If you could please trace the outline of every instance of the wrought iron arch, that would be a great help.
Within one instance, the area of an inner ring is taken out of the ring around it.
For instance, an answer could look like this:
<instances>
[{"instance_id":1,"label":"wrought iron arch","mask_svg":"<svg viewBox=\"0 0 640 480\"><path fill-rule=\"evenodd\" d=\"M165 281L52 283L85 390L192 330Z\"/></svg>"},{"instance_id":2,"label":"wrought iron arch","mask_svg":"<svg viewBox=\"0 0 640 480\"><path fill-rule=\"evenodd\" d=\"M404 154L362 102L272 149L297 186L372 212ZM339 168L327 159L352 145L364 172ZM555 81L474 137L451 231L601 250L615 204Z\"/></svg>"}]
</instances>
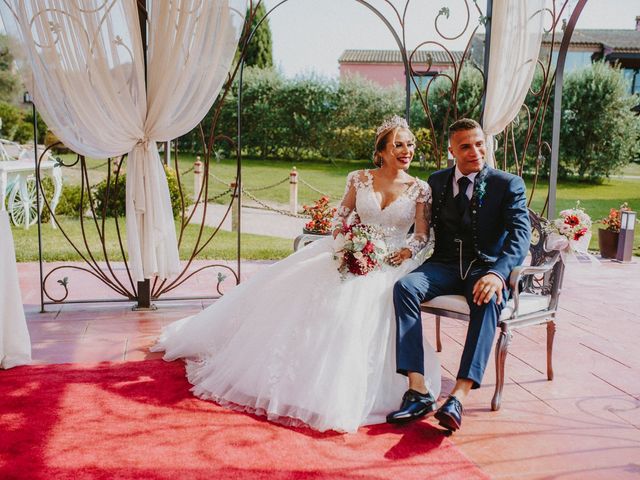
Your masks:
<instances>
[{"instance_id":1,"label":"wrought iron arch","mask_svg":"<svg viewBox=\"0 0 640 480\"><path fill-rule=\"evenodd\" d=\"M87 253L84 266L72 265L57 266L45 275L42 270L43 260L40 252L42 311L45 304L68 302L68 286L65 278L56 280L63 290L61 294L52 293L46 283L54 280L52 274L66 268L86 271L123 298L116 300L97 299L75 300L71 302L136 301L140 304L152 300L177 300L165 296L201 271L214 268L225 270L239 284L241 271L240 212L240 193L242 189L242 94L246 50L257 30L274 11L292 0L281 0L252 28L255 10L262 0L250 3L249 13L246 17L240 42L241 54L215 104L210 133L206 136L202 123L199 130L204 148L204 181L197 200L203 200L205 212L209 194L209 164L214 146L224 141L234 146L237 160L235 185L226 192L232 194L223 217L210 235L204 235L204 213L195 244L183 270L174 279L153 282L144 293L130 281L126 253L121 240L117 216L115 220L121 255L129 278L118 279L110 263L105 246L104 214L101 222L97 221L95 211L91 222L97 230L106 266L101 266L92 253L85 234L84 223L82 228L83 240ZM435 78L442 77L449 78L452 83L453 118L457 118L456 103L457 84L464 63L468 61L471 37L458 64L442 41L428 40L420 43L410 51L406 47L406 17L411 0L404 0L404 8L398 8L389 0L379 0L391 7L399 26L395 27L387 16L369 0L354 0L379 18L390 33L400 53L405 73L405 110L408 119L411 111L411 84L415 86L427 118L430 118L428 96L430 87ZM562 87L562 66L573 27L587 0L580 0L570 19L561 44L558 67L554 75L545 75L543 87L536 93L541 99L535 115L528 111L524 114L535 120L527 128L526 142L522 147L525 151L531 138L535 138L538 152L547 147L557 170L557 146L559 141L560 99L558 93ZM189 271L193 262L214 237L233 208L238 209L237 255L235 269L220 263L205 265ZM454 66L452 76L442 72L431 79L422 92L416 78L430 72L432 61L428 63L426 70L420 71L416 59L419 48L432 43L447 52ZM214 135L222 104L238 77L237 122L236 141L223 134ZM434 20L437 33L445 40L462 36L469 27L471 15L471 2L480 16L478 25L473 28L472 36L483 22L489 26L492 0L487 0L487 16L483 13L476 0L462 0L466 9L465 27L455 37L448 37L439 30L439 22L450 14L446 7L441 8ZM542 137L542 118L547 108L551 90L555 86L556 92L554 108L553 139L551 145ZM119 177L123 159L109 159L106 163L108 181L112 174L115 181L114 191L107 188L106 196L117 194ZM502 134L505 155L504 168L510 150L517 162L517 146L508 140L513 134L513 126L508 126ZM570 0L554 0L550 11L553 29ZM83 192L91 198L84 156L78 158L75 163L81 164ZM181 190L182 216L180 224L180 242L188 222L194 217L195 209L187 216ZM438 138L431 122L431 140L442 153L445 139L443 131ZM217 296L189 298L217 298L222 294L220 287L224 274L218 273ZM42 191L42 185L39 165L46 152L40 155L36 172L38 186ZM141 20L146 14L144 0L138 0ZM174 158L176 168L178 164L177 143ZM547 201L556 194L551 188ZM488 49L484 50L486 70ZM180 170L175 168L180 186ZM473 66L482 72L480 65ZM69 166L61 162L61 168ZM45 197L45 206L50 209ZM45 294L50 301L44 300Z\"/></svg>"}]
</instances>

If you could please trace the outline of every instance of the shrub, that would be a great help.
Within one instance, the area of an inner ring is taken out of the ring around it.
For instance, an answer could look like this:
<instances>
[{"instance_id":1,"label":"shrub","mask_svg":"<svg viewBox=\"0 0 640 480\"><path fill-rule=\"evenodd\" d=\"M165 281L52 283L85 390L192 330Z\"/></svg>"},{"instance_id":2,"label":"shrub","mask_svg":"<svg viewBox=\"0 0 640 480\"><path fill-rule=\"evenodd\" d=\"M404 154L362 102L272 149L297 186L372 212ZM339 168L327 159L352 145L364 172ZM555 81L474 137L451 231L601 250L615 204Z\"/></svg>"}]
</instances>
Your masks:
<instances>
[{"instance_id":1,"label":"shrub","mask_svg":"<svg viewBox=\"0 0 640 480\"><path fill-rule=\"evenodd\" d=\"M38 144L44 144L45 140L46 133L48 132L48 128L46 124L41 115L36 115L37 121ZM27 109L24 118L24 122L30 125L29 139L32 141L33 123L33 109Z\"/></svg>"},{"instance_id":2,"label":"shrub","mask_svg":"<svg viewBox=\"0 0 640 480\"><path fill-rule=\"evenodd\" d=\"M359 144L352 147L340 144L333 136L336 132L348 138L359 138L365 132L375 128L388 116L403 113L404 95L401 88L381 88L369 81L356 77L337 81L312 75L286 79L275 70L250 67L244 72L242 115L242 145L244 153L264 158L272 157L304 159L321 157L330 158L369 158L373 144L372 135L366 148ZM237 81L224 101L216 131L233 137L237 132ZM204 148L198 127L179 139L179 147L194 152L202 152ZM219 104L215 104L202 122L203 129L208 137L213 115ZM213 148L223 148L228 152L230 146L222 143Z\"/></svg>"},{"instance_id":3,"label":"shrub","mask_svg":"<svg viewBox=\"0 0 640 480\"><path fill-rule=\"evenodd\" d=\"M92 197L96 216L101 218L103 215L107 217L124 217L126 213L126 174L121 174L116 178L115 174L109 177L109 181L103 180L92 188Z\"/></svg>"},{"instance_id":4,"label":"shrub","mask_svg":"<svg viewBox=\"0 0 640 480\"><path fill-rule=\"evenodd\" d=\"M16 126L14 135L13 136L13 140L18 143L24 144L28 142L33 142L33 124L22 121Z\"/></svg>"},{"instance_id":5,"label":"shrub","mask_svg":"<svg viewBox=\"0 0 640 480\"><path fill-rule=\"evenodd\" d=\"M366 159L372 157L375 137L375 128L366 129L354 126L348 126L341 128L337 128L327 137L323 143L324 151L327 155L334 158L355 159Z\"/></svg>"},{"instance_id":6,"label":"shrub","mask_svg":"<svg viewBox=\"0 0 640 480\"><path fill-rule=\"evenodd\" d=\"M8 70L0 70L0 99L7 102L16 101L19 97L21 86L21 82L18 76L14 73Z\"/></svg>"},{"instance_id":7,"label":"shrub","mask_svg":"<svg viewBox=\"0 0 640 480\"><path fill-rule=\"evenodd\" d=\"M0 137L10 140L14 140L16 133L23 122L24 116L23 112L17 107L5 102L0 102L0 117L2 120L2 126L0 129Z\"/></svg>"},{"instance_id":8,"label":"shrub","mask_svg":"<svg viewBox=\"0 0 640 480\"><path fill-rule=\"evenodd\" d=\"M52 178L47 175L43 175L41 178L41 186L45 199L50 206L54 194L55 188ZM49 223L51 217L49 209L43 203L41 213L41 223Z\"/></svg>"},{"instance_id":9,"label":"shrub","mask_svg":"<svg viewBox=\"0 0 640 480\"><path fill-rule=\"evenodd\" d=\"M117 179L117 185L115 176L111 176L108 183L106 179L94 186L92 192L95 212L97 216L102 217L104 211L107 217L124 217L126 213L126 174L120 174ZM164 166L167 179L174 218L177 218L181 213L181 207L179 187L175 173L172 168ZM187 197L185 197L185 206L186 208ZM105 209L105 201L107 202Z\"/></svg>"},{"instance_id":10,"label":"shrub","mask_svg":"<svg viewBox=\"0 0 640 480\"><path fill-rule=\"evenodd\" d=\"M44 139L45 146L48 147L52 145L59 144L51 148L52 152L62 154L71 152L71 150L64 145L52 131L47 130Z\"/></svg>"},{"instance_id":11,"label":"shrub","mask_svg":"<svg viewBox=\"0 0 640 480\"><path fill-rule=\"evenodd\" d=\"M416 137L416 150L415 154L418 156L424 156L426 161L432 160L433 153L432 138L431 130L423 127L413 129L414 134Z\"/></svg>"},{"instance_id":12,"label":"shrub","mask_svg":"<svg viewBox=\"0 0 640 480\"><path fill-rule=\"evenodd\" d=\"M89 194L86 190L82 196L81 188L82 190L81 184L75 184L73 185L63 185L60 199L56 209L56 215L63 215L75 217L77 218L89 209ZM82 197L82 204L81 201L81 195Z\"/></svg>"},{"instance_id":13,"label":"shrub","mask_svg":"<svg viewBox=\"0 0 640 480\"><path fill-rule=\"evenodd\" d=\"M174 218L178 218L181 214L182 209L181 204L180 193L180 189L176 174L174 170L170 167L165 167L165 172L167 179L172 209L173 214ZM189 199L187 196L184 197L185 209L188 204Z\"/></svg>"}]
</instances>

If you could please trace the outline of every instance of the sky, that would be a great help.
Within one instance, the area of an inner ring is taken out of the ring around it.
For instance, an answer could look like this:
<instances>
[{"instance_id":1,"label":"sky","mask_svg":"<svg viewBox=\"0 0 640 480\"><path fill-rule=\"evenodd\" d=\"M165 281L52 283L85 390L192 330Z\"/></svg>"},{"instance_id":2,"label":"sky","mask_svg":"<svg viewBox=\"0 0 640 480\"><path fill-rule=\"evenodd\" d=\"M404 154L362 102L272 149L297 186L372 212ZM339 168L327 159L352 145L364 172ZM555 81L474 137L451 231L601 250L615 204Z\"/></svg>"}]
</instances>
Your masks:
<instances>
[{"instance_id":1,"label":"sky","mask_svg":"<svg viewBox=\"0 0 640 480\"><path fill-rule=\"evenodd\" d=\"M273 38L274 63L287 77L314 73L326 77L338 76L338 58L345 49L395 49L396 44L392 36L381 21L366 7L354 0L286 0L269 15L269 19ZM470 25L477 25L479 15L472 0L410 0L406 23L407 43L411 50L424 41L439 39L434 27L434 18L442 6L450 8L450 20L441 17L439 28L449 37L462 31L467 17L465 3L469 4L472 10L469 17ZM575 28L590 29L601 28L624 29L635 29L635 16L640 16L640 0L588 0ZM442 41L450 50L462 50L467 42L471 31L470 27L460 41ZM393 18L393 12L383 0L370 0L370 3L381 9L387 18ZM263 0L268 10L278 5L282 0ZM478 0L478 4L485 11L486 0ZM404 0L390 0L396 5L404 5ZM433 45L426 45L424 49L438 49ZM399 26L396 19L393 26Z\"/></svg>"}]
</instances>

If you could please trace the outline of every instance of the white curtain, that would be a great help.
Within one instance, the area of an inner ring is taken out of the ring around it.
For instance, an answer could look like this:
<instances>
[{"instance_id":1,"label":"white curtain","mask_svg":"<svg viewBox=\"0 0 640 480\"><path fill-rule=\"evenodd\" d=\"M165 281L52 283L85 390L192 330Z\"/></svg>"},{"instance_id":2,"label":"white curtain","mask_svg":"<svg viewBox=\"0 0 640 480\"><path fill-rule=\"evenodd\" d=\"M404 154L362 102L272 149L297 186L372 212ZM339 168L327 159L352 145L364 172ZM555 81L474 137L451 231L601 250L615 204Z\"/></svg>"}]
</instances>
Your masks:
<instances>
[{"instance_id":1,"label":"white curtain","mask_svg":"<svg viewBox=\"0 0 640 480\"><path fill-rule=\"evenodd\" d=\"M0 367L6 369L31 363L31 345L21 298L12 233L9 223L8 213L0 210Z\"/></svg>"},{"instance_id":2,"label":"white curtain","mask_svg":"<svg viewBox=\"0 0 640 480\"><path fill-rule=\"evenodd\" d=\"M22 70L38 109L48 126L62 142L80 154L97 158L113 157L128 153L126 194L128 254L133 276L138 281L155 276L166 278L178 272L180 266L175 229L167 182L155 142L168 141L186 133L197 125L212 105L226 78L235 53L248 0L149 0L147 81L136 0L1 0L1 13L7 31L23 48L25 62Z\"/></svg>"},{"instance_id":3,"label":"white curtain","mask_svg":"<svg viewBox=\"0 0 640 480\"><path fill-rule=\"evenodd\" d=\"M545 16L543 10L546 0L494 0L492 14L489 67L483 124L483 128L487 136L487 163L493 167L495 163L493 136L501 132L518 114L532 81L536 66L543 34L543 27Z\"/></svg>"}]
</instances>

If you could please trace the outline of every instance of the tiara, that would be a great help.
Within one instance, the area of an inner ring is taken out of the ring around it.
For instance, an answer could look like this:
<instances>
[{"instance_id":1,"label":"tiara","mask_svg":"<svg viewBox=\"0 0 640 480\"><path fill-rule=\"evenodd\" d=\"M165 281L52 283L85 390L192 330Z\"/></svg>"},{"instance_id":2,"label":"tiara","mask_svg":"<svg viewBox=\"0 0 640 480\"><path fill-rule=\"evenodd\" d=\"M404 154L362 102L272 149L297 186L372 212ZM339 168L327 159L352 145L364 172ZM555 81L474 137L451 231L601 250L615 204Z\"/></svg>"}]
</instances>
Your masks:
<instances>
[{"instance_id":1,"label":"tiara","mask_svg":"<svg viewBox=\"0 0 640 480\"><path fill-rule=\"evenodd\" d=\"M409 129L409 126L407 122L404 118L397 115L393 115L393 116L387 119L377 128L376 133L376 137L378 137L384 132L394 128L400 128Z\"/></svg>"}]
</instances>

